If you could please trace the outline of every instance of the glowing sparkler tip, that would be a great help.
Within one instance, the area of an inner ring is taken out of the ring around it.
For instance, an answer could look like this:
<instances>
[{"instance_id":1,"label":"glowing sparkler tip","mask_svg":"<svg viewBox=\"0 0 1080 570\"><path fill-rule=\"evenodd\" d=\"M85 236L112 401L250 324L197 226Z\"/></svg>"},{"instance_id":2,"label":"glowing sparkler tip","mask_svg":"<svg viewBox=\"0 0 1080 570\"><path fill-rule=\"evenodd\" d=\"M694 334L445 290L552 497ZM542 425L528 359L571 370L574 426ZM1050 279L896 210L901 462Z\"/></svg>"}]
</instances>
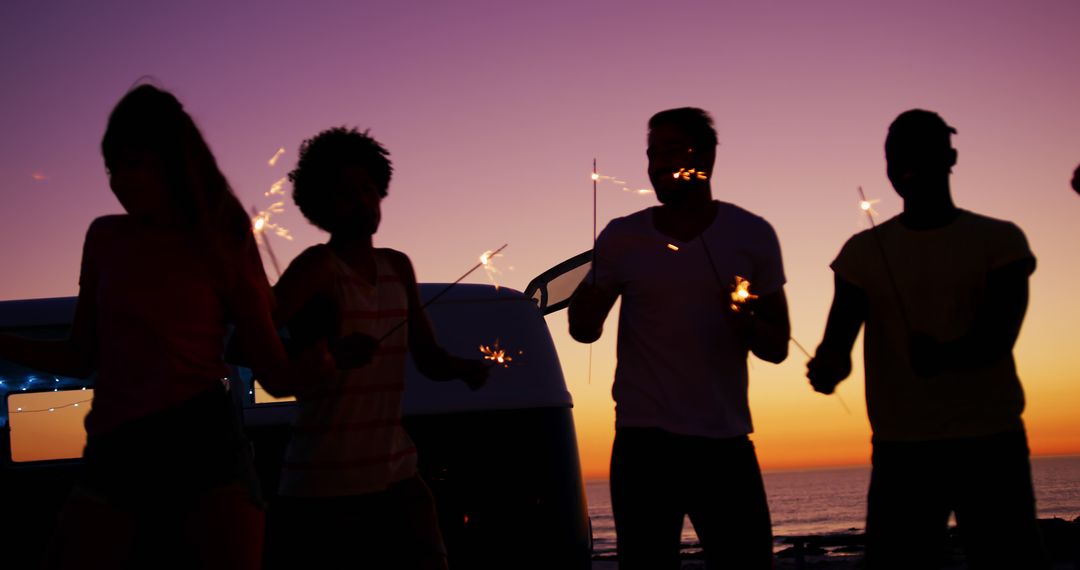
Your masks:
<instances>
[{"instance_id":1,"label":"glowing sparkler tip","mask_svg":"<svg viewBox=\"0 0 1080 570\"><path fill-rule=\"evenodd\" d=\"M674 244L668 243L667 246L667 248L673 251L679 251L680 248Z\"/></svg>"},{"instance_id":2,"label":"glowing sparkler tip","mask_svg":"<svg viewBox=\"0 0 1080 570\"><path fill-rule=\"evenodd\" d=\"M681 168L679 172L677 172L673 173L673 178L676 179L680 178L682 174L683 170L682 172Z\"/></svg>"},{"instance_id":3,"label":"glowing sparkler tip","mask_svg":"<svg viewBox=\"0 0 1080 570\"><path fill-rule=\"evenodd\" d=\"M865 200L864 200L860 202L860 208L865 211L869 211L870 210L872 206L870 202Z\"/></svg>"},{"instance_id":4,"label":"glowing sparkler tip","mask_svg":"<svg viewBox=\"0 0 1080 570\"><path fill-rule=\"evenodd\" d=\"M490 346L481 344L479 348L484 360L489 360L505 368L509 367L513 357L506 354L506 350L499 347L499 339L498 339ZM523 351L518 351L519 356Z\"/></svg>"},{"instance_id":5,"label":"glowing sparkler tip","mask_svg":"<svg viewBox=\"0 0 1080 570\"><path fill-rule=\"evenodd\" d=\"M735 277L736 282L735 287L730 296L732 301L731 308L734 312L739 312L744 304L750 300L759 298L758 296L750 292L750 281L745 279L740 276Z\"/></svg>"},{"instance_id":6,"label":"glowing sparkler tip","mask_svg":"<svg viewBox=\"0 0 1080 570\"><path fill-rule=\"evenodd\" d=\"M591 174L591 179L594 181L596 181L600 179L600 175L596 173L592 173L594 174Z\"/></svg>"}]
</instances>

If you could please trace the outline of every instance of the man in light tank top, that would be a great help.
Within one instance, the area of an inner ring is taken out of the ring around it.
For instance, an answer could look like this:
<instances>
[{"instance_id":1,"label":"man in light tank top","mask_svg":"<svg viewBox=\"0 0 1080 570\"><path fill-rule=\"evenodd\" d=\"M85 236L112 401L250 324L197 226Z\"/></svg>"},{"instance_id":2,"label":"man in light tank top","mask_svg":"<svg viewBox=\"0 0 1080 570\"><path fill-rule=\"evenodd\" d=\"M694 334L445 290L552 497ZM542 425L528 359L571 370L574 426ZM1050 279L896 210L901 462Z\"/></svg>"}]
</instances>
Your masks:
<instances>
[{"instance_id":1,"label":"man in light tank top","mask_svg":"<svg viewBox=\"0 0 1080 570\"><path fill-rule=\"evenodd\" d=\"M420 301L414 272L409 257L398 251L373 246L372 238L380 223L380 201L386 196L392 170L386 149L366 133L354 129L332 128L302 143L297 167L289 176L294 185L293 199L308 220L331 234L329 242L309 248L293 261L275 287L277 321L288 324L293 338L302 343L347 337L352 345L335 350L336 355L351 354L355 360L329 381L307 386L298 395L298 413L283 463L278 501L270 508L267 562L280 567L327 567L342 560L355 561L359 566L433 569L446 568L446 556L430 492L417 473L416 449L401 423L406 357L410 352L419 371L432 380L463 379L474 391L485 383L488 367L480 361L451 356L439 346Z\"/></svg>"},{"instance_id":2,"label":"man in light tank top","mask_svg":"<svg viewBox=\"0 0 1080 570\"><path fill-rule=\"evenodd\" d=\"M1038 529L1025 429L1021 417L1025 399L1012 353L1028 304L1028 280L1037 265L1023 232L1016 225L957 208L951 197L950 176L958 157L950 139L957 132L935 113L915 108L898 116L889 129L885 145L888 178L904 202L903 213L849 239L831 266L835 274L835 294L824 337L807 369L813 389L828 394L851 373L850 351L863 324L867 411L873 432L872 471L867 512L867 566L873 569L941 568L950 511L955 514L970 568L1048 568Z\"/></svg>"},{"instance_id":3,"label":"man in light tank top","mask_svg":"<svg viewBox=\"0 0 1080 570\"><path fill-rule=\"evenodd\" d=\"M592 270L579 287L569 309L570 334L578 341L590 343L600 338L603 323L617 298L621 297L616 370L612 393L616 402L616 433L611 462L610 484L620 570L679 568L680 537L684 516L689 515L703 547L708 568L771 569L772 541L768 506L754 447L748 436L752 428L747 396L747 352L777 364L786 358L790 326L783 286L785 281L778 240L769 222L737 206L712 199L711 187L717 140L711 117L702 109L682 108L659 112L648 123L648 173L661 204L610 222L596 243ZM731 294L737 277L749 280L758 298L744 305L733 305Z\"/></svg>"}]
</instances>

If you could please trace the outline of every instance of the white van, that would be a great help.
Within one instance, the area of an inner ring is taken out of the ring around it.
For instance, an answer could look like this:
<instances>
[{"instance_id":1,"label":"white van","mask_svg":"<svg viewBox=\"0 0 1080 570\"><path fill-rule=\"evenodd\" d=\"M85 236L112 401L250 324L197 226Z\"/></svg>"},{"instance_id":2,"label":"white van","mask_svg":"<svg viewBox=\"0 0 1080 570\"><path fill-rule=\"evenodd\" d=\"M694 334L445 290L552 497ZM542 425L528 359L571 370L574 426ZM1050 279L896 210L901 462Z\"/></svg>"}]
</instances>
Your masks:
<instances>
[{"instance_id":1,"label":"white van","mask_svg":"<svg viewBox=\"0 0 1080 570\"><path fill-rule=\"evenodd\" d=\"M484 389L473 393L461 382L430 382L409 365L404 402L405 424L418 449L419 468L434 494L452 568L589 569L591 540L572 412L572 403L543 314L546 281L542 279L530 287L530 297L510 289L476 285L457 285L427 309L441 344L452 354L481 357L480 347L498 344L511 359L506 366L495 365ZM0 556L7 568L21 568L38 563L51 535L57 511L77 474L85 435L80 424L92 397L93 379L74 379L42 374L0 360L0 506L0 536L5 546ZM265 495L271 501L296 404L265 397L246 369L238 369L232 384L252 443ZM74 298L0 302L0 332L43 338L65 339L74 308ZM183 567L174 554L142 553L157 567ZM444 284L423 284L420 293L426 300L445 288ZM166 529L144 529L153 535Z\"/></svg>"}]
</instances>

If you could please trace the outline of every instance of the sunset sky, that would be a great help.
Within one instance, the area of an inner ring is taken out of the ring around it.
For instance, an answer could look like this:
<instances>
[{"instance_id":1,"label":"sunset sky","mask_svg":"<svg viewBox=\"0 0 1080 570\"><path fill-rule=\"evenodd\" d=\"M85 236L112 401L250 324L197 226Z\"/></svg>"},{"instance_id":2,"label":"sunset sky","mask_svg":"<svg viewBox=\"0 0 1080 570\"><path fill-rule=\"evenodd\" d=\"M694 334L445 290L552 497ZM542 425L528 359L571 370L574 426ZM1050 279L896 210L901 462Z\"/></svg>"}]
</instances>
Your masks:
<instances>
[{"instance_id":1,"label":"sunset sky","mask_svg":"<svg viewBox=\"0 0 1080 570\"><path fill-rule=\"evenodd\" d=\"M830 263L847 237L862 228L855 187L862 185L885 219L899 212L901 204L886 180L882 146L887 126L898 113L915 106L936 111L959 130L953 195L960 207L1014 221L1025 231L1040 264L1031 281L1031 306L1015 353L1029 401L1025 417L1034 454L1080 453L1080 354L1076 329L1080 321L1080 198L1067 185L1080 156L1080 4L1074 0L735 2L284 2L13 2L4 4L0 39L0 300L75 294L82 238L92 219L121 209L109 190L98 148L109 110L144 75L176 94L196 119L244 205L268 206L264 193L294 165L301 140L336 124L367 128L390 149L396 170L376 243L409 253L423 282L452 281L486 250L508 242L501 284L519 289L544 269L592 246L591 162L635 188L646 187L645 122L654 111L677 106L698 105L714 114L721 143L713 179L714 196L762 215L774 225L783 247L794 336L811 350L820 340L831 295ZM750 400L764 469L867 463L870 433L863 399L860 343L856 350L856 374L838 389L851 414L834 398L812 393L804 378L805 359L796 350L782 366L752 361ZM588 349L568 338L564 313L548 318L573 398L583 465L588 476L605 476L613 431L614 318L593 351L590 382ZM290 229L295 240L272 239L282 262L327 237L306 223L291 202L274 219ZM605 182L600 186L599 224L655 203ZM266 162L280 147L287 149L275 167Z\"/></svg>"}]
</instances>

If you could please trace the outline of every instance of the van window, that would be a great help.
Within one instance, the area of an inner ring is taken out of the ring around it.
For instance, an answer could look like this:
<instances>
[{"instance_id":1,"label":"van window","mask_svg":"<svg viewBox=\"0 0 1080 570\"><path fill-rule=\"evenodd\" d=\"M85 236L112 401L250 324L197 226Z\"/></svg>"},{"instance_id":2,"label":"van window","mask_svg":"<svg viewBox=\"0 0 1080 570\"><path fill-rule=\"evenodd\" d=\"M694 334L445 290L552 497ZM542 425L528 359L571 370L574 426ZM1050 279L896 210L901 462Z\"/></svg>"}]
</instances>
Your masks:
<instances>
[{"instance_id":1,"label":"van window","mask_svg":"<svg viewBox=\"0 0 1080 570\"><path fill-rule=\"evenodd\" d=\"M83 421L90 409L94 390L85 387L77 389L33 392L9 392L6 398L10 431L10 460L14 462L26 462L80 458L87 440Z\"/></svg>"}]
</instances>

